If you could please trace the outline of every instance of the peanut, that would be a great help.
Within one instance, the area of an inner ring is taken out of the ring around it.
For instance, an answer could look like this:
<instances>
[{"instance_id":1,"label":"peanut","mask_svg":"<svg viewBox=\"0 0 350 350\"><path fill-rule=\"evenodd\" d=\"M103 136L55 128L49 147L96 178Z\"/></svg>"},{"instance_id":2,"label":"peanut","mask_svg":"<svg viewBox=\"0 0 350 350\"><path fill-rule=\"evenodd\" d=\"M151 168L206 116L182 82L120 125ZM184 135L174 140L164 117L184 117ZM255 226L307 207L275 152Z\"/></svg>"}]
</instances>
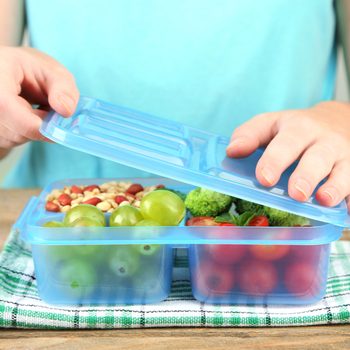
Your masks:
<instances>
[{"instance_id":1,"label":"peanut","mask_svg":"<svg viewBox=\"0 0 350 350\"><path fill-rule=\"evenodd\" d=\"M58 197L58 202L63 206L70 205L72 200L72 199L69 194L64 193L62 194Z\"/></svg>"},{"instance_id":2,"label":"peanut","mask_svg":"<svg viewBox=\"0 0 350 350\"><path fill-rule=\"evenodd\" d=\"M99 203L95 206L99 209L103 211L109 211L107 210L111 209L111 204L106 201L103 201Z\"/></svg>"},{"instance_id":3,"label":"peanut","mask_svg":"<svg viewBox=\"0 0 350 350\"><path fill-rule=\"evenodd\" d=\"M66 205L61 208L61 212L66 212L72 207L70 205Z\"/></svg>"},{"instance_id":4,"label":"peanut","mask_svg":"<svg viewBox=\"0 0 350 350\"><path fill-rule=\"evenodd\" d=\"M100 199L96 197L93 197L89 199L84 201L83 204L88 204L97 206L96 205L101 202L102 202L101 199Z\"/></svg>"}]
</instances>

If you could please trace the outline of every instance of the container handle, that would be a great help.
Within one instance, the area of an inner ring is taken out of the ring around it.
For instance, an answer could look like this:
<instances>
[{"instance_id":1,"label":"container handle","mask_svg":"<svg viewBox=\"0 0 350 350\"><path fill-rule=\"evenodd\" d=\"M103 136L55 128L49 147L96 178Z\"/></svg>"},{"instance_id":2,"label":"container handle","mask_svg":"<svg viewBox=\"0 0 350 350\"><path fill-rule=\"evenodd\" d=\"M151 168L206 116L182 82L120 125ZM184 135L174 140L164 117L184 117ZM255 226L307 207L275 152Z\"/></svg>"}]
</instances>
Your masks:
<instances>
[{"instance_id":1,"label":"container handle","mask_svg":"<svg viewBox=\"0 0 350 350\"><path fill-rule=\"evenodd\" d=\"M32 196L28 201L18 218L17 220L12 227L13 230L16 231L22 235L23 235L26 223L27 223L28 218L32 215L37 203L38 199L36 196Z\"/></svg>"}]
</instances>

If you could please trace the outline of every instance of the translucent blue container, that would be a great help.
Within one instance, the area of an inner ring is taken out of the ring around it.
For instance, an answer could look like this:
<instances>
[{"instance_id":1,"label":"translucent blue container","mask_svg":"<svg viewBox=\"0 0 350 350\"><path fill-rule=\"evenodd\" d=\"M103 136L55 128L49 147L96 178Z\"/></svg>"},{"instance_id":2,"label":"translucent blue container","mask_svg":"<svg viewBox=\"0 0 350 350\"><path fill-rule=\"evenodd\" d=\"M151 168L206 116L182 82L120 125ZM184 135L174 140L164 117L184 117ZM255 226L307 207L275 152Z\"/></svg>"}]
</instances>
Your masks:
<instances>
[{"instance_id":1,"label":"translucent blue container","mask_svg":"<svg viewBox=\"0 0 350 350\"><path fill-rule=\"evenodd\" d=\"M107 182L109 180L93 179L83 180L71 180L55 182L44 189L38 198L34 197L30 200L14 227L19 230L24 241L31 244L39 295L45 301L51 304L70 305L105 304L146 304L158 302L165 299L169 295L172 278L173 254L173 246L164 236L168 229L161 227L92 227L54 228L41 226L48 221L63 221L64 214L45 211L46 196L54 189L61 189L65 186ZM154 248L151 254L140 254L141 247L146 245ZM143 180L143 185L156 183L156 179ZM139 183L141 179L133 179ZM105 214L108 222L109 214Z\"/></svg>"},{"instance_id":2,"label":"translucent blue container","mask_svg":"<svg viewBox=\"0 0 350 350\"><path fill-rule=\"evenodd\" d=\"M150 172L170 179L128 179L146 185L161 183L165 186L187 192L195 186L199 186L271 207L307 217L313 220L312 227L232 227L202 226L153 227L47 228L41 227L42 222L59 218L62 214L47 213L44 208L46 195L54 188L61 188L65 185L100 183L108 179L69 180L53 183L29 203L15 226L21 233L22 238L32 246L39 293L46 302L61 304L127 304L152 303L165 299L170 292L173 250L179 247L188 249L193 294L198 300L211 303L264 304L308 304L321 299L325 292L330 244L341 236L342 227L350 226L350 218L344 201L334 208L320 206L314 195L305 203L297 202L288 196L288 178L297 164L290 165L274 188L266 188L259 184L255 176L256 164L263 152L261 148L245 159L231 159L226 156L225 149L229 142L228 138L202 130L88 97L82 97L75 113L71 118L64 118L52 110L45 119L40 132L48 138L67 147ZM145 245L160 245L155 255L142 258L139 264L143 268L128 267L132 272L124 276L120 266L120 255L125 259L135 247Z\"/></svg>"},{"instance_id":3,"label":"translucent blue container","mask_svg":"<svg viewBox=\"0 0 350 350\"><path fill-rule=\"evenodd\" d=\"M314 222L312 227L211 227L185 226L184 222L174 227L99 227L53 228L42 227L43 222L55 220L61 221L64 214L45 211L46 196L54 189L75 184L80 185L106 182L111 179L77 179L55 182L42 191L38 198L33 197L27 205L15 226L20 232L24 241L31 244L39 295L45 301L51 304L68 305L112 304L147 304L162 301L169 295L172 277L173 257L174 248L183 248L188 249L191 282L194 297L202 302L225 304L309 304L321 299L325 291L328 266L330 243L340 237L342 229L334 225ZM163 178L150 178L148 179L122 179L147 186L162 183L167 187L187 192L194 187ZM154 245L158 248L153 255L145 256L136 255L134 250L143 245Z\"/></svg>"}]
</instances>

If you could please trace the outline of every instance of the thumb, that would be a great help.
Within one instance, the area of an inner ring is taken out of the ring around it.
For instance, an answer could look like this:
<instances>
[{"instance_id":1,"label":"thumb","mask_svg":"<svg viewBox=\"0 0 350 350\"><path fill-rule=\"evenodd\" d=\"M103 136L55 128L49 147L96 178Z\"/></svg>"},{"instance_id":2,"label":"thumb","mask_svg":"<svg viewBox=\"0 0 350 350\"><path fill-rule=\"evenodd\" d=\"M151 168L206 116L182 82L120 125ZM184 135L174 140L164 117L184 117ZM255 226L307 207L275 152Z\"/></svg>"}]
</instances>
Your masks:
<instances>
[{"instance_id":1,"label":"thumb","mask_svg":"<svg viewBox=\"0 0 350 350\"><path fill-rule=\"evenodd\" d=\"M237 128L234 131L231 137L231 140L226 150L227 156L237 158L249 156L251 154L258 148L268 144L270 140L274 137L277 132L277 128L276 123L279 117L279 112L274 112L270 113L266 113L258 115L254 117Z\"/></svg>"}]
</instances>

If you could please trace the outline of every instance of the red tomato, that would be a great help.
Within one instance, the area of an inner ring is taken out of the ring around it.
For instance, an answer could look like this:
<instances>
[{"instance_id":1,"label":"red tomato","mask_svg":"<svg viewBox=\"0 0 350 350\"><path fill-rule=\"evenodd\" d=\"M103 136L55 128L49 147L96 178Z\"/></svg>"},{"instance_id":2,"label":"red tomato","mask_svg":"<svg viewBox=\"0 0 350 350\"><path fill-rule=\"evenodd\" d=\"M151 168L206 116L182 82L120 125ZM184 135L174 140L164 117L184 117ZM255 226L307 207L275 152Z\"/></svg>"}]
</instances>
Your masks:
<instances>
[{"instance_id":1,"label":"red tomato","mask_svg":"<svg viewBox=\"0 0 350 350\"><path fill-rule=\"evenodd\" d=\"M213 217L205 216L201 216L197 217L193 217L188 220L187 219L186 226L216 226L219 224L217 223L216 223Z\"/></svg>"},{"instance_id":2,"label":"red tomato","mask_svg":"<svg viewBox=\"0 0 350 350\"><path fill-rule=\"evenodd\" d=\"M297 262L286 267L285 272L284 282L285 286L289 292L301 296L309 296L315 294L317 285L316 283L317 279L317 270L314 265L306 262Z\"/></svg>"},{"instance_id":3,"label":"red tomato","mask_svg":"<svg viewBox=\"0 0 350 350\"><path fill-rule=\"evenodd\" d=\"M247 226L269 226L269 222L267 217L263 215L260 215L253 217L249 222Z\"/></svg>"},{"instance_id":4,"label":"red tomato","mask_svg":"<svg viewBox=\"0 0 350 350\"><path fill-rule=\"evenodd\" d=\"M278 276L277 270L273 264L269 262L265 261L254 260L250 260L243 263L240 267L240 273L238 277L238 282L241 289L244 292L251 295L265 295L273 291L277 284Z\"/></svg>"},{"instance_id":5,"label":"red tomato","mask_svg":"<svg viewBox=\"0 0 350 350\"><path fill-rule=\"evenodd\" d=\"M228 264L232 264L242 259L242 258L246 253L247 249L245 245L217 245L212 244L214 245L205 245L205 249L211 258L218 263L227 265Z\"/></svg>"},{"instance_id":6,"label":"red tomato","mask_svg":"<svg viewBox=\"0 0 350 350\"><path fill-rule=\"evenodd\" d=\"M324 246L323 245L303 246L299 245L295 245L290 247L291 248L290 253L291 260L298 261L303 261L308 262L313 264L317 264L320 258L320 255L322 251Z\"/></svg>"},{"instance_id":7,"label":"red tomato","mask_svg":"<svg viewBox=\"0 0 350 350\"><path fill-rule=\"evenodd\" d=\"M194 283L197 289L203 294L223 294L228 292L233 289L235 281L234 275L234 271L228 268L214 262L206 261L202 261L196 268L194 276Z\"/></svg>"},{"instance_id":8,"label":"red tomato","mask_svg":"<svg viewBox=\"0 0 350 350\"><path fill-rule=\"evenodd\" d=\"M270 261L274 261L282 258L287 255L290 250L290 246L286 245L253 245L249 247L251 253L257 258L263 260Z\"/></svg>"},{"instance_id":9,"label":"red tomato","mask_svg":"<svg viewBox=\"0 0 350 350\"><path fill-rule=\"evenodd\" d=\"M224 223L219 223L218 226L237 226L235 224L227 222L222 222Z\"/></svg>"}]
</instances>

